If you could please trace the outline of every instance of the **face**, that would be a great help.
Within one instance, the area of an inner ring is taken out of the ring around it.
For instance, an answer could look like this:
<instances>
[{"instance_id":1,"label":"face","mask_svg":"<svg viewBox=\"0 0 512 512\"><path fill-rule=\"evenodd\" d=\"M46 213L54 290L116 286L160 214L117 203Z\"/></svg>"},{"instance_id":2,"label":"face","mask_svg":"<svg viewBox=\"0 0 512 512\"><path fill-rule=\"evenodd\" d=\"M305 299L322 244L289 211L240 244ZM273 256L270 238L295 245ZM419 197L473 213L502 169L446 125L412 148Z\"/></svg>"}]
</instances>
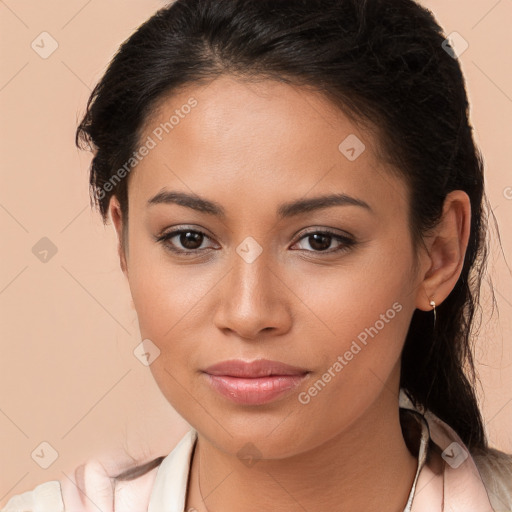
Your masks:
<instances>
[{"instance_id":1,"label":"face","mask_svg":"<svg viewBox=\"0 0 512 512\"><path fill-rule=\"evenodd\" d=\"M192 86L164 101L161 108L147 123L141 141L151 148L129 176L129 211L125 270L138 316L141 334L150 351L160 354L149 366L164 396L190 424L222 450L233 454L250 441L268 458L281 458L304 452L369 420L374 412L397 399L400 354L414 309L418 282L413 265L413 249L408 228L408 195L406 185L376 158L376 138L353 123L318 93L272 81L249 84L224 76L203 87ZM226 360L261 360L277 361L300 369L294 377L281 375L250 382L232 377L212 377L204 370ZM204 201L186 204L185 195ZM339 198L322 202L317 199L335 195Z\"/></svg>"}]
</instances>

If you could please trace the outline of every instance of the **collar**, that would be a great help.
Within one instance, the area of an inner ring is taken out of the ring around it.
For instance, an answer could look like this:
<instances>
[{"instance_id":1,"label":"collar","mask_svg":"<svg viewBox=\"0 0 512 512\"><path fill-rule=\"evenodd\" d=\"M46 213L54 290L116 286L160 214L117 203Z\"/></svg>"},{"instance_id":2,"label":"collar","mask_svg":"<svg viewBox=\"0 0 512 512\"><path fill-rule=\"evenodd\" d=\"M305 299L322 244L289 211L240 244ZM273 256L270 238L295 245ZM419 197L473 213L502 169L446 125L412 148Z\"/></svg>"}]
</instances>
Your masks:
<instances>
[{"instance_id":1,"label":"collar","mask_svg":"<svg viewBox=\"0 0 512 512\"><path fill-rule=\"evenodd\" d=\"M448 425L431 412L420 407L415 407L403 389L400 389L400 407L418 412L423 425L422 430L422 439L426 429L430 441L434 446L424 464L415 486L415 491L410 512L493 512L487 492L474 460L468 449L455 431Z\"/></svg>"}]
</instances>

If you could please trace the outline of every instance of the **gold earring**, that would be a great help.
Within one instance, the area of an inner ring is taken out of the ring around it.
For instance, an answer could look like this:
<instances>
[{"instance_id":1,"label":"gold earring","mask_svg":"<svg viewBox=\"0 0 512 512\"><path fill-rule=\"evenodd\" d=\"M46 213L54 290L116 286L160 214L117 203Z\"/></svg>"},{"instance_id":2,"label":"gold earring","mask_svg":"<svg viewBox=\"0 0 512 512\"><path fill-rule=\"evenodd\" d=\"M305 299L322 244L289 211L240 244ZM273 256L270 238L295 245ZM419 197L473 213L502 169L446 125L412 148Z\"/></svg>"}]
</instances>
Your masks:
<instances>
[{"instance_id":1,"label":"gold earring","mask_svg":"<svg viewBox=\"0 0 512 512\"><path fill-rule=\"evenodd\" d=\"M434 317L434 327L435 329L436 321L436 304L434 300L432 300L430 301L430 305L433 309Z\"/></svg>"}]
</instances>

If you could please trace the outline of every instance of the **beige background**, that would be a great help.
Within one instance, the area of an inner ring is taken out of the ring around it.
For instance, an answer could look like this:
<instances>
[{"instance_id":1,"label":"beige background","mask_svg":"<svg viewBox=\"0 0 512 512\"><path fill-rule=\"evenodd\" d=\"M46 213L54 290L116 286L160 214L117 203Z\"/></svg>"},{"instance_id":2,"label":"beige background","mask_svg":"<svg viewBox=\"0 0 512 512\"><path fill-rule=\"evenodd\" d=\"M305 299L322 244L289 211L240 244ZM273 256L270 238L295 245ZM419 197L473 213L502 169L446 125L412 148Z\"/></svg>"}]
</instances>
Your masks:
<instances>
[{"instance_id":1,"label":"beige background","mask_svg":"<svg viewBox=\"0 0 512 512\"><path fill-rule=\"evenodd\" d=\"M115 234L112 225L105 227L89 206L87 174L91 155L74 148L74 130L90 93L120 43L165 2L125 0L50 0L43 2L0 0L1 57L0 82L0 164L2 171L0 194L1 259L0 272L1 344L0 375L0 503L47 480L67 478L78 464L96 456L107 463L167 454L187 429L186 423L170 408L153 381L148 369L135 358L132 351L140 342L135 313L117 258ZM512 232L509 224L512 214L511 130L512 124L512 70L510 66L512 1L425 0L421 3L433 11L447 34L457 30L470 45L461 58L468 85L477 140L486 158L488 196L500 227L504 255L512 255ZM482 382L482 404L491 443L512 453L512 281L503 256L493 243L494 250L488 266L500 312L490 316L488 279L484 284L484 315L477 353L478 367ZM46 30L58 43L58 49L45 60L30 47L45 37L45 48L50 48L48 36L38 36ZM47 237L58 251L43 262L32 252L34 248L48 247ZM52 453L42 442L50 443L59 456L47 470L35 463Z\"/></svg>"}]
</instances>

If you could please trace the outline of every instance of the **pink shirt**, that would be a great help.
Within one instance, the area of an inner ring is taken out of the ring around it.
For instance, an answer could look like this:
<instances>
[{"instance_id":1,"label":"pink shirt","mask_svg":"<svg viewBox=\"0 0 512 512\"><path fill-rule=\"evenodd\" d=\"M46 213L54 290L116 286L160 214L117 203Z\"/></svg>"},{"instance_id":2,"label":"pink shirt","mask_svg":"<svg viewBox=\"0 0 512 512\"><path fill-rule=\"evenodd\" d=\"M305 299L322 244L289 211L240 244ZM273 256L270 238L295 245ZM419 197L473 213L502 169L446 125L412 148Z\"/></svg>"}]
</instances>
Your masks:
<instances>
[{"instance_id":1,"label":"pink shirt","mask_svg":"<svg viewBox=\"0 0 512 512\"><path fill-rule=\"evenodd\" d=\"M427 410L422 421L422 429L416 476L404 512L512 512L512 456L492 449L489 454L472 457L459 437L448 425ZM147 473L130 481L117 481L110 477L98 461L92 460L76 469L74 481L68 479L43 483L32 490L12 497L1 512L184 512L190 461L197 434L196 430L190 429L160 465ZM402 390L400 396L400 407L419 412L412 404ZM439 449L440 454L432 451L427 461L429 438ZM442 467L438 474L433 467Z\"/></svg>"}]
</instances>

